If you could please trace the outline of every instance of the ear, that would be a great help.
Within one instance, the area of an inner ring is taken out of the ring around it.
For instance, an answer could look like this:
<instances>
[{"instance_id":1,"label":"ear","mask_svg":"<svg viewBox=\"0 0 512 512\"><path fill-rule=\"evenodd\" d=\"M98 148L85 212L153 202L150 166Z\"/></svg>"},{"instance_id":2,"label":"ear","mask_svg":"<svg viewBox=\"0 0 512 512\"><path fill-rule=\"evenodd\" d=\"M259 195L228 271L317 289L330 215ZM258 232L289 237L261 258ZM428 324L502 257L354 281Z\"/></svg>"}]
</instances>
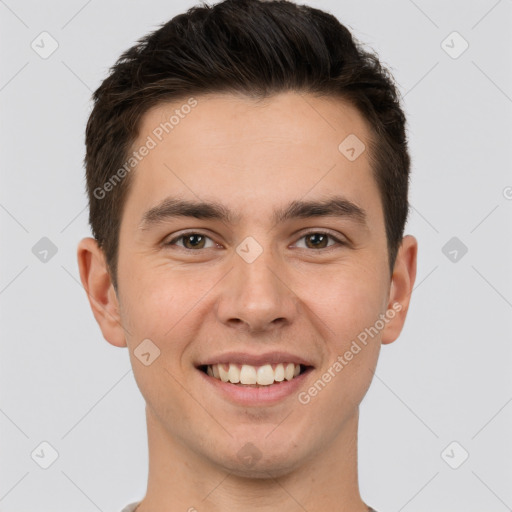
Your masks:
<instances>
[{"instance_id":1,"label":"ear","mask_svg":"<svg viewBox=\"0 0 512 512\"><path fill-rule=\"evenodd\" d=\"M127 346L124 329L121 323L118 298L112 283L103 251L98 245L95 239L89 237L81 240L77 249L77 256L81 282L87 294L92 311L105 339L114 346L123 347Z\"/></svg>"},{"instance_id":2,"label":"ear","mask_svg":"<svg viewBox=\"0 0 512 512\"><path fill-rule=\"evenodd\" d=\"M396 340L403 328L405 321L416 276L417 262L417 251L418 247L417 240L412 235L408 235L403 238L397 255L391 280L389 299L387 307L388 311L387 316L390 319L383 330L381 340L382 344L387 344Z\"/></svg>"}]
</instances>

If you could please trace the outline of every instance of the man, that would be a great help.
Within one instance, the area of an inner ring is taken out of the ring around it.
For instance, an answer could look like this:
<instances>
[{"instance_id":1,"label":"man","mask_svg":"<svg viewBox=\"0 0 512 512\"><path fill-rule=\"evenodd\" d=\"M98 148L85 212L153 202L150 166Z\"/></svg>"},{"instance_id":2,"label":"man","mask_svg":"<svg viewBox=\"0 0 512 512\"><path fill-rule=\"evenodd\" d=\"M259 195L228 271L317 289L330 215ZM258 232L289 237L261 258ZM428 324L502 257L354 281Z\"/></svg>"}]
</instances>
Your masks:
<instances>
[{"instance_id":1,"label":"man","mask_svg":"<svg viewBox=\"0 0 512 512\"><path fill-rule=\"evenodd\" d=\"M146 402L149 455L148 487L144 500L128 505L124 511L310 511L362 512L372 510L360 497L357 473L358 408L371 382L381 346L396 340L404 324L416 273L417 241L403 232L408 210L409 161L404 118L391 77L375 56L362 50L345 27L326 12L284 1L227 0L216 5L196 7L166 23L123 54L94 95L95 104L86 129L86 171L93 238L83 238L78 247L79 272L94 315L107 342L129 349L135 380Z\"/></svg>"}]
</instances>

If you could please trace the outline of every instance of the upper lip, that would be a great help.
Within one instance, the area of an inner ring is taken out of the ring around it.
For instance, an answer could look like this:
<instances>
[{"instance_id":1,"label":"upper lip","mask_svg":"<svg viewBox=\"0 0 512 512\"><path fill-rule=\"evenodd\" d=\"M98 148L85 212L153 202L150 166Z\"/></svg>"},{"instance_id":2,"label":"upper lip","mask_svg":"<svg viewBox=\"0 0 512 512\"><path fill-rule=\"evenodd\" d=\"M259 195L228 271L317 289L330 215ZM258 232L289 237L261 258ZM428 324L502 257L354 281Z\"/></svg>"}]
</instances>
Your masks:
<instances>
[{"instance_id":1,"label":"upper lip","mask_svg":"<svg viewBox=\"0 0 512 512\"><path fill-rule=\"evenodd\" d=\"M208 358L197 364L197 366L208 366L218 364L245 364L253 366L261 366L266 364L292 363L307 366L313 366L311 362L297 355L291 353L279 351L256 354L252 354L240 352L230 352Z\"/></svg>"}]
</instances>

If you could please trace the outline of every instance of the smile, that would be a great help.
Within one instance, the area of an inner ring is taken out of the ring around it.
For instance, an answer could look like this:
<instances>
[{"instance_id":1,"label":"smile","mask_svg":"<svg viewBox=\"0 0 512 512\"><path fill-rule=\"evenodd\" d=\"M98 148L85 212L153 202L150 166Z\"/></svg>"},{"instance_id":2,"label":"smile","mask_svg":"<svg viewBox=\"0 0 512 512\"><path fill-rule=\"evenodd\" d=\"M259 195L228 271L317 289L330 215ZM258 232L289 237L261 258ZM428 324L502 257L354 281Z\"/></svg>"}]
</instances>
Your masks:
<instances>
[{"instance_id":1,"label":"smile","mask_svg":"<svg viewBox=\"0 0 512 512\"><path fill-rule=\"evenodd\" d=\"M206 372L209 376L226 383L236 384L242 386L252 386L254 387L267 386L285 381L290 381L305 371L306 367L302 365L291 363L265 364L258 366L246 364L226 363L222 364L205 365L201 369Z\"/></svg>"},{"instance_id":2,"label":"smile","mask_svg":"<svg viewBox=\"0 0 512 512\"><path fill-rule=\"evenodd\" d=\"M311 360L286 351L274 351L257 354L244 352L229 352L207 357L195 363L196 368L206 386L205 391L209 396L219 396L223 399L240 406L246 406L265 407L277 404L296 395L310 378L317 364Z\"/></svg>"}]
</instances>

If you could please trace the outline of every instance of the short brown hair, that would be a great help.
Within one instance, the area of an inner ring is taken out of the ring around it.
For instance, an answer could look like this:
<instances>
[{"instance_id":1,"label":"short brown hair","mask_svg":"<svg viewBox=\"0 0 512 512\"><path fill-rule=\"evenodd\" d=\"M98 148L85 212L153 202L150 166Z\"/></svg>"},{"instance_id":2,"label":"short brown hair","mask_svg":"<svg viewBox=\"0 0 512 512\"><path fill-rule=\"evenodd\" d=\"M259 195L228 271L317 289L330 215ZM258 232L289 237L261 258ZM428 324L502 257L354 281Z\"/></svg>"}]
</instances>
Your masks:
<instances>
[{"instance_id":1,"label":"short brown hair","mask_svg":"<svg viewBox=\"0 0 512 512\"><path fill-rule=\"evenodd\" d=\"M390 270L392 272L397 252L400 246L409 209L408 194L410 160L405 131L405 116L400 106L396 87L389 71L382 66L377 56L363 48L334 16L318 9L283 0L226 0L213 6L203 5L194 7L170 20L155 31L138 40L137 44L123 53L93 96L94 106L86 127L86 155L84 160L89 201L89 220L94 237L104 252L114 286L117 291L117 268L119 233L123 209L132 178L130 174L107 188L129 157L132 146L137 137L141 116L158 103L183 99L190 95L220 92L242 93L255 98L264 98L280 92L294 91L342 98L357 108L370 125L373 140L369 141L369 154L373 171L383 204Z\"/></svg>"}]
</instances>

